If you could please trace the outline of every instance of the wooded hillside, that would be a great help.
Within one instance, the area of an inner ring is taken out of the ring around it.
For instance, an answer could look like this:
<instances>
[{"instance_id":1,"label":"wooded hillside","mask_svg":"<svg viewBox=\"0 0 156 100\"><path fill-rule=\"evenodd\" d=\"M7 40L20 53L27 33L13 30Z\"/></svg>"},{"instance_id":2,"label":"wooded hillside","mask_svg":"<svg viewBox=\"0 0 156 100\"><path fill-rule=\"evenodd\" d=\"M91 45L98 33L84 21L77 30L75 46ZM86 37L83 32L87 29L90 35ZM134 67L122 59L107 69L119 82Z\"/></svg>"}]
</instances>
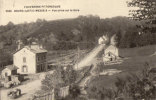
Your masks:
<instances>
[{"instance_id":1,"label":"wooded hillside","mask_svg":"<svg viewBox=\"0 0 156 100\"><path fill-rule=\"evenodd\" d=\"M75 48L77 44L74 42L78 42L82 44L80 45L84 45L85 48L89 47L89 45L96 44L99 37L103 35L103 34L107 34L110 36L114 34L118 34L118 38L117 39L119 48L120 47L124 47L122 48L129 47L134 47L131 45L135 44L130 40L133 36L133 34L135 35L134 38L137 34L134 34L137 30L136 30L135 26L135 22L125 17L116 17L109 19L100 19L100 17L96 16L79 16L78 18L72 19L57 20L53 21L48 21L39 19L35 22L15 25L11 22L4 26L0 26L0 41L1 47L13 46L15 46L17 41L17 40L21 39L24 43L24 44L28 44L33 41L36 41L42 44L48 49L50 50L55 49L55 50L60 49L71 49ZM135 45L138 46L138 45L139 44Z\"/></svg>"},{"instance_id":2,"label":"wooded hillside","mask_svg":"<svg viewBox=\"0 0 156 100\"><path fill-rule=\"evenodd\" d=\"M52 21L48 21L40 19L36 20L36 22L29 23L25 23L16 25L11 22L4 26L0 26L0 61L5 61L4 57L5 58L8 59L5 55L11 56L11 53L13 53L17 47L17 42L18 40L22 40L25 45L29 44L34 41L35 41L41 44L48 50L63 50L76 49L78 45L80 49L84 49L96 47L94 46L97 45L98 38L106 33L109 37L116 33L116 36L117 46L121 48L126 48L139 47L141 46L155 44L156 40L155 41L156 36L153 34L139 34L139 31L136 26L137 22L133 20L131 20L126 17L117 17L102 19L100 17L91 15L89 16L80 16L76 18L72 19L56 20Z\"/></svg>"}]
</instances>

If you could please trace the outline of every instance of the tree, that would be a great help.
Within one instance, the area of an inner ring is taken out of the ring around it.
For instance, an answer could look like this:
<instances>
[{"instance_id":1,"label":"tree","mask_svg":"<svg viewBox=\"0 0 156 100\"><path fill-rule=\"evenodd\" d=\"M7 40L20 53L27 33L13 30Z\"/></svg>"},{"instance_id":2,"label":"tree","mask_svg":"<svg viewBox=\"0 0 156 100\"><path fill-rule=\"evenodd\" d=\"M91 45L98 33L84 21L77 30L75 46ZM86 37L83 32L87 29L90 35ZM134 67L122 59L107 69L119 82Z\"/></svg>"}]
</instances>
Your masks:
<instances>
[{"instance_id":1,"label":"tree","mask_svg":"<svg viewBox=\"0 0 156 100\"><path fill-rule=\"evenodd\" d=\"M10 21L9 21L7 25L8 26L14 26L14 23Z\"/></svg>"},{"instance_id":2,"label":"tree","mask_svg":"<svg viewBox=\"0 0 156 100\"><path fill-rule=\"evenodd\" d=\"M69 66L68 65L66 69L65 69L62 67L57 67L55 71L53 72L55 73L50 74L52 73L48 73L45 78L42 82L42 90L47 91L51 91L53 89L58 89L64 86L66 86L70 85L76 81L77 74L75 70L73 70L73 68Z\"/></svg>"},{"instance_id":3,"label":"tree","mask_svg":"<svg viewBox=\"0 0 156 100\"><path fill-rule=\"evenodd\" d=\"M68 85L69 85L75 82L77 78L77 73L73 68L72 66L67 66L65 70L65 71L62 72L62 76L64 76L62 78L65 84Z\"/></svg>"},{"instance_id":4,"label":"tree","mask_svg":"<svg viewBox=\"0 0 156 100\"><path fill-rule=\"evenodd\" d=\"M96 40L94 40L95 38L100 32L99 32L100 18L99 16L94 16L90 15L88 16L79 16L77 19L79 26L79 30L82 32L83 36L83 40L86 41L91 41L89 42L94 41Z\"/></svg>"},{"instance_id":5,"label":"tree","mask_svg":"<svg viewBox=\"0 0 156 100\"><path fill-rule=\"evenodd\" d=\"M60 68L56 68L58 69L53 72L55 73L50 74L52 73L49 73L46 75L44 80L42 80L42 87L41 87L43 91L47 91L45 92L50 91L54 90L52 89L57 89L63 86L64 83L62 79L62 74L61 73L63 69L59 67Z\"/></svg>"},{"instance_id":6,"label":"tree","mask_svg":"<svg viewBox=\"0 0 156 100\"><path fill-rule=\"evenodd\" d=\"M116 35L114 39L116 43L116 46L119 47L120 45L121 40L122 36L121 31L119 30Z\"/></svg>"},{"instance_id":7,"label":"tree","mask_svg":"<svg viewBox=\"0 0 156 100\"><path fill-rule=\"evenodd\" d=\"M80 92L80 87L78 85L74 84L75 85L71 85L69 89L70 96L75 99L76 98L80 95L81 91Z\"/></svg>"},{"instance_id":8,"label":"tree","mask_svg":"<svg viewBox=\"0 0 156 100\"><path fill-rule=\"evenodd\" d=\"M142 31L149 31L153 33L154 32L156 32L156 25L155 27L156 23L156 0L133 0L129 2L128 1L128 6L134 8L136 8L131 10L130 9L129 13L132 19L141 21L143 22L139 25L137 26L140 28L144 30Z\"/></svg>"}]
</instances>

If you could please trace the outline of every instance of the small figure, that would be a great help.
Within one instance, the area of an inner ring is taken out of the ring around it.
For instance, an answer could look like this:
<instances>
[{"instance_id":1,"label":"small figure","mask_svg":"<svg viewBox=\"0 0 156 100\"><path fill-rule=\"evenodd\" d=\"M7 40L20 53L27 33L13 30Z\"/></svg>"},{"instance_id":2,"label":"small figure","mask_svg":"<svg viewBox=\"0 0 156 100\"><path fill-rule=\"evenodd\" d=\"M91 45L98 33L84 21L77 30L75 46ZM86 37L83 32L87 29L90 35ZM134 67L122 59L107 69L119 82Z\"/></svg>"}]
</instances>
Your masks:
<instances>
[{"instance_id":1,"label":"small figure","mask_svg":"<svg viewBox=\"0 0 156 100\"><path fill-rule=\"evenodd\" d=\"M11 99L15 99L21 96L21 89L17 89L19 88L12 90L7 93L7 96Z\"/></svg>"}]
</instances>

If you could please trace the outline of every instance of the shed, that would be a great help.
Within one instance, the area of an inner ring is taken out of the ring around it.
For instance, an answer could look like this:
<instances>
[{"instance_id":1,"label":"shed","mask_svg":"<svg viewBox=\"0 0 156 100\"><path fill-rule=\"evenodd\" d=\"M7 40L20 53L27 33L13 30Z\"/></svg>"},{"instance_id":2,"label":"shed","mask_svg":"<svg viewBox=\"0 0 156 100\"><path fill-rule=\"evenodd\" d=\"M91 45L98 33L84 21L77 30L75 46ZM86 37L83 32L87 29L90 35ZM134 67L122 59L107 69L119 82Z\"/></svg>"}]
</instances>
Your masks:
<instances>
[{"instance_id":1,"label":"shed","mask_svg":"<svg viewBox=\"0 0 156 100\"><path fill-rule=\"evenodd\" d=\"M7 67L6 65L6 68L2 70L2 77L4 78L8 76L15 75L17 74L17 71L18 67L12 65L8 65Z\"/></svg>"},{"instance_id":2,"label":"shed","mask_svg":"<svg viewBox=\"0 0 156 100\"><path fill-rule=\"evenodd\" d=\"M112 45L108 46L104 51L104 55L108 54L110 52L116 56L119 56L119 50L116 46Z\"/></svg>"},{"instance_id":3,"label":"shed","mask_svg":"<svg viewBox=\"0 0 156 100\"><path fill-rule=\"evenodd\" d=\"M105 44L108 40L106 36L104 35L100 37L98 41L98 44Z\"/></svg>"},{"instance_id":4,"label":"shed","mask_svg":"<svg viewBox=\"0 0 156 100\"><path fill-rule=\"evenodd\" d=\"M108 46L108 48L104 50L103 58L103 62L109 62L116 61L119 57L119 51L117 47L113 45L109 45L111 46Z\"/></svg>"},{"instance_id":5,"label":"shed","mask_svg":"<svg viewBox=\"0 0 156 100\"><path fill-rule=\"evenodd\" d=\"M104 55L103 60L104 62L111 61L115 61L117 58L117 56L111 52L108 52L108 53Z\"/></svg>"}]
</instances>

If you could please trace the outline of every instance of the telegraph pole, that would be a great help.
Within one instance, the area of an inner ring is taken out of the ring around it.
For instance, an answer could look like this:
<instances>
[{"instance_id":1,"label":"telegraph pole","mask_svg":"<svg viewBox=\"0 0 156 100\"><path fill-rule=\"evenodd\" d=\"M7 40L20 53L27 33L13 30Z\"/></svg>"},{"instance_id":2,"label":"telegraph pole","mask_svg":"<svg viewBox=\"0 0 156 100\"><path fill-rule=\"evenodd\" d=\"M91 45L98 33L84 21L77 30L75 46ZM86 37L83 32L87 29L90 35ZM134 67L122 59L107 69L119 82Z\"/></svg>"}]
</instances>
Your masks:
<instances>
[{"instance_id":1,"label":"telegraph pole","mask_svg":"<svg viewBox=\"0 0 156 100\"><path fill-rule=\"evenodd\" d=\"M77 41L77 71L78 69L78 62L80 55L79 56L80 50L78 43Z\"/></svg>"}]
</instances>

